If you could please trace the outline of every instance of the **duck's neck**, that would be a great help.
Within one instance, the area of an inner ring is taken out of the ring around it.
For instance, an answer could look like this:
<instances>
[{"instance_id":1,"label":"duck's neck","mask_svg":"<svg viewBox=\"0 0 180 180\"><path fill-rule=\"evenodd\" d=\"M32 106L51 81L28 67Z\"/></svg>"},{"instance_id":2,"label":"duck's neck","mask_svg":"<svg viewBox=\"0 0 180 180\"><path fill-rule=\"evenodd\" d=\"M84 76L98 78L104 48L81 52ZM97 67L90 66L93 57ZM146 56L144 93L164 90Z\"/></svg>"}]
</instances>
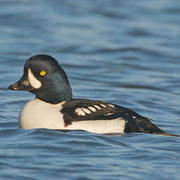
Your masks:
<instances>
[{"instance_id":1,"label":"duck's neck","mask_svg":"<svg viewBox=\"0 0 180 180\"><path fill-rule=\"evenodd\" d=\"M53 94L49 95L48 95L45 97L46 94L43 95L45 96L42 96L36 95L36 98L48 103L53 104L58 104L64 101L68 101L72 99L72 94L69 94L69 96L67 95L65 96L61 94L57 95L57 96Z\"/></svg>"},{"instance_id":2,"label":"duck's neck","mask_svg":"<svg viewBox=\"0 0 180 180\"><path fill-rule=\"evenodd\" d=\"M61 78L59 81L57 77L53 79L55 80L53 82L52 80L43 84L41 88L33 91L32 94L33 92L36 96L36 98L37 98L48 103L52 104L56 104L60 103L64 101L68 101L72 99L72 90L68 81L67 79L64 83Z\"/></svg>"}]
</instances>

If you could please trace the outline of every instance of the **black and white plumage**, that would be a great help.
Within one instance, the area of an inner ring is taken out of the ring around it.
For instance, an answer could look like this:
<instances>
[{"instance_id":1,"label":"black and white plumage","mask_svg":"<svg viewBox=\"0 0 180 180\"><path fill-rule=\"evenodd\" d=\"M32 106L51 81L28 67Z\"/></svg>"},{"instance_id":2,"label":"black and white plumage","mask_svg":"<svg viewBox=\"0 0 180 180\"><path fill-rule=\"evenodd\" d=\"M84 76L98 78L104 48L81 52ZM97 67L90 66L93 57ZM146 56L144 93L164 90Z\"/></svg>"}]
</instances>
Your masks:
<instances>
[{"instance_id":1,"label":"black and white plumage","mask_svg":"<svg viewBox=\"0 0 180 180\"><path fill-rule=\"evenodd\" d=\"M27 60L24 67L24 73L21 79L17 82L8 88L12 90L26 90L36 95L36 98L25 105L20 114L18 122L20 128L28 129L37 128L57 129L66 130L73 130L77 129L97 133L127 133L134 132L167 135L172 135L167 133L166 133L151 122L148 118L144 117L129 109L108 102L82 99L72 99L72 91L66 74L55 59L47 55L35 55Z\"/></svg>"},{"instance_id":2,"label":"black and white plumage","mask_svg":"<svg viewBox=\"0 0 180 180\"><path fill-rule=\"evenodd\" d=\"M126 133L133 132L154 133L154 132L159 133L165 133L152 123L145 117L141 116L135 112L126 108L117 105L102 101L97 101L91 100L81 99L79 100L73 100L68 102L63 105L63 109L60 111L64 114L64 118L65 126L71 125L73 122L86 121L92 121L105 120L110 121L118 119L120 121L125 121L125 126L123 131Z\"/></svg>"}]
</instances>

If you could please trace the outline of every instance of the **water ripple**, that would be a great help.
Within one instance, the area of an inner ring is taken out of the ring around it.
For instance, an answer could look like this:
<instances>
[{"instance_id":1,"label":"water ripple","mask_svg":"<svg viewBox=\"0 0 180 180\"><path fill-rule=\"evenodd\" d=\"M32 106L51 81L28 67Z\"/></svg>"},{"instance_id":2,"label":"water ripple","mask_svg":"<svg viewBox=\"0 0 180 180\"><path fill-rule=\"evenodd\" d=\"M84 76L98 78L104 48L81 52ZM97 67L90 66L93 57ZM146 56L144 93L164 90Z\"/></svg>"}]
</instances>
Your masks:
<instances>
[{"instance_id":1,"label":"water ripple","mask_svg":"<svg viewBox=\"0 0 180 180\"><path fill-rule=\"evenodd\" d=\"M24 62L31 56L37 54L49 54L56 58L67 73L73 89L74 98L85 98L103 100L121 105L134 110L143 115L156 120L155 124L169 133L180 134L179 88L180 68L179 33L180 25L178 0L168 1L159 0L155 1L114 1L110 0L104 1L93 1L86 0L81 2L73 0L65 1L54 0L50 1L19 1L3 0L0 4L0 20L1 24L0 31L0 59L1 63L0 70L0 100L0 135L1 139L0 144L0 179L38 180L43 179L79 179L86 180L97 179L101 180L118 179L179 179L180 155L179 138L173 137L144 134L117 134L107 135L95 134L83 131L64 131L42 129L24 130L18 128L18 114L25 103L36 97L28 92L16 92L7 90L8 86L18 80L22 75Z\"/></svg>"}]
</instances>

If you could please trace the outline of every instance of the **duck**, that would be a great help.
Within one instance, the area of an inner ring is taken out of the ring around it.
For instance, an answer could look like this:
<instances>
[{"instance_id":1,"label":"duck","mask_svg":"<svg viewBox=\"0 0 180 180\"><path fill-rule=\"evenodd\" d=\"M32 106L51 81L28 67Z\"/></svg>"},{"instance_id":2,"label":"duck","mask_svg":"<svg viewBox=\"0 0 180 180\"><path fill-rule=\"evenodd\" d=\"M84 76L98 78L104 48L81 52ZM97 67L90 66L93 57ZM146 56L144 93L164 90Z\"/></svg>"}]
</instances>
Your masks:
<instances>
[{"instance_id":1,"label":"duck","mask_svg":"<svg viewBox=\"0 0 180 180\"><path fill-rule=\"evenodd\" d=\"M21 79L7 88L11 90L15 90L28 91L36 96L33 100L27 102L20 112L18 119L18 124L19 128L28 129L38 129L38 128L67 131L70 130L84 130L92 133L105 134L111 134L116 133L120 134L125 133L145 133L162 135L177 136L165 132L151 122L151 119L144 116L142 116L134 111L116 104L98 100L80 99L73 99L72 90L67 76L65 72L61 67L56 59L49 55L43 54L39 54L31 57L27 60L24 66L24 72Z\"/></svg>"}]
</instances>

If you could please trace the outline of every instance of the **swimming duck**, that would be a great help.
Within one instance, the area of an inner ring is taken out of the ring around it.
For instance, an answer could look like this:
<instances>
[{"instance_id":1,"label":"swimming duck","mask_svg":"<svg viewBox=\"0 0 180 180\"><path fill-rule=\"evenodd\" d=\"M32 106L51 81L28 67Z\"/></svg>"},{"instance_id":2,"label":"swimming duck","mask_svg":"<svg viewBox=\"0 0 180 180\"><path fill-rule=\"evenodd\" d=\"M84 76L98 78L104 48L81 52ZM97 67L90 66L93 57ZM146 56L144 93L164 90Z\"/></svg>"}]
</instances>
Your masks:
<instances>
[{"instance_id":1,"label":"swimming duck","mask_svg":"<svg viewBox=\"0 0 180 180\"><path fill-rule=\"evenodd\" d=\"M48 55L41 54L30 57L26 62L24 66L24 73L20 80L14 84L9 86L7 89L28 91L36 95L35 99L30 101L24 106L19 115L18 123L19 127L24 129L43 128L51 129L70 130L85 130L90 132L107 134L112 133L129 133L133 132L166 135L172 135L167 133L166 133L151 122L149 118L140 115L132 110L126 108L112 103L102 101L83 99L73 99L72 90L65 72L54 58Z\"/></svg>"}]
</instances>

